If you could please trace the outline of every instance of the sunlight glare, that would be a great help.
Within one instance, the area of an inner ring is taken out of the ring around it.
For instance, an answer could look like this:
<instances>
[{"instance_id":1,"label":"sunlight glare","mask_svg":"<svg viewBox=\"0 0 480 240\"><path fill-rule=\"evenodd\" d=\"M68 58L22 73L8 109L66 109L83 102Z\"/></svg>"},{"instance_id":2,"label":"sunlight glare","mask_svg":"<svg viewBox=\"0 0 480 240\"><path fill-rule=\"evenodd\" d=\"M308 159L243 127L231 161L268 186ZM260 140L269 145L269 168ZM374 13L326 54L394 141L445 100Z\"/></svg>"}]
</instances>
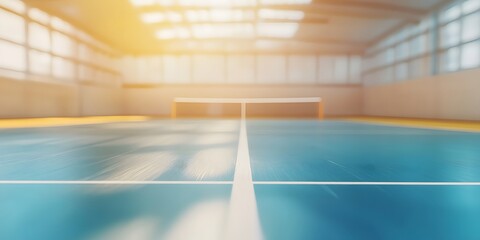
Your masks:
<instances>
[{"instance_id":1,"label":"sunlight glare","mask_svg":"<svg viewBox=\"0 0 480 240\"><path fill-rule=\"evenodd\" d=\"M216 177L224 175L234 168L234 164L235 154L233 150L228 148L213 148L200 151L192 157L188 163L187 167L185 169L185 173L187 176L195 178L197 180L202 180L207 179L212 177Z\"/></svg>"},{"instance_id":2,"label":"sunlight glare","mask_svg":"<svg viewBox=\"0 0 480 240\"><path fill-rule=\"evenodd\" d=\"M228 203L224 200L212 200L199 203L188 209L176 222L167 233L164 239L169 240L219 240L223 239L222 236L225 225L228 208Z\"/></svg>"}]
</instances>

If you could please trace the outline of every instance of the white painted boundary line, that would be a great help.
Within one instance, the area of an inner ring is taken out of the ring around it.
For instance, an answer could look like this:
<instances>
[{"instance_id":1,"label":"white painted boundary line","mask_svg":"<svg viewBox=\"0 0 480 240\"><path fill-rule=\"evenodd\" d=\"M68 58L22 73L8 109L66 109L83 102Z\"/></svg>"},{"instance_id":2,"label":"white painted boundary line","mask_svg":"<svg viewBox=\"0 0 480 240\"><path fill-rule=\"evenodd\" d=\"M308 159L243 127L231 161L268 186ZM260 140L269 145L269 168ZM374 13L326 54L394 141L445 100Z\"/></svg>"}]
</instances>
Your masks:
<instances>
[{"instance_id":1,"label":"white painted boundary line","mask_svg":"<svg viewBox=\"0 0 480 240\"><path fill-rule=\"evenodd\" d=\"M480 186L480 182L309 182L287 181L257 181L252 184L259 185L382 185L403 186Z\"/></svg>"},{"instance_id":2,"label":"white painted boundary line","mask_svg":"<svg viewBox=\"0 0 480 240\"><path fill-rule=\"evenodd\" d=\"M246 129L246 122L245 118L246 108L246 103L242 101L242 115L238 150L234 178L227 222L226 235L226 240L262 240L263 238L260 222L258 214L257 205L252 177Z\"/></svg>"},{"instance_id":3,"label":"white painted boundary line","mask_svg":"<svg viewBox=\"0 0 480 240\"><path fill-rule=\"evenodd\" d=\"M46 181L38 180L40 181L28 180L1 180L0 184L6 185L10 184L11 185L230 185L234 183L231 181L58 181L54 180L50 181Z\"/></svg>"}]
</instances>

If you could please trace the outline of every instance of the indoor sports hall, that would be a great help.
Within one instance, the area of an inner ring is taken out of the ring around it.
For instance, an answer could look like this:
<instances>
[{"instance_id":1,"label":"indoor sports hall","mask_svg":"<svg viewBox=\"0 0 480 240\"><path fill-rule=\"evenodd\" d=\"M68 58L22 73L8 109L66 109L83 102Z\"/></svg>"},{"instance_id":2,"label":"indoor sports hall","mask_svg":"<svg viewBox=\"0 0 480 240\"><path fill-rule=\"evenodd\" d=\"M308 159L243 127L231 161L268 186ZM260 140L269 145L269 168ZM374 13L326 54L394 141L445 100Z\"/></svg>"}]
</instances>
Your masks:
<instances>
[{"instance_id":1,"label":"indoor sports hall","mask_svg":"<svg viewBox=\"0 0 480 240\"><path fill-rule=\"evenodd\" d=\"M0 0L0 240L480 240L480 0L18 0Z\"/></svg>"}]
</instances>

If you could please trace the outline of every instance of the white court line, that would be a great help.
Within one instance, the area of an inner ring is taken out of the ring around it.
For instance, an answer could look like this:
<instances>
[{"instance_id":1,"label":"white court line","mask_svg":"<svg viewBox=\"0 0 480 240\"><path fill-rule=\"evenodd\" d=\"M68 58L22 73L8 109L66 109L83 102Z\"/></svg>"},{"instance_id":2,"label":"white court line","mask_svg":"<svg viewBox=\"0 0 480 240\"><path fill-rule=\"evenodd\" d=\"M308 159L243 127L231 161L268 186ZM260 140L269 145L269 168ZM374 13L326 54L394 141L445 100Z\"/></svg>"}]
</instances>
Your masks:
<instances>
[{"instance_id":1,"label":"white court line","mask_svg":"<svg viewBox=\"0 0 480 240\"><path fill-rule=\"evenodd\" d=\"M245 118L246 108L246 103L242 102L242 115L237 158L231 196L229 211L227 222L226 235L226 240L262 240L263 237L258 212L252 177L246 129L246 122Z\"/></svg>"},{"instance_id":2,"label":"white court line","mask_svg":"<svg viewBox=\"0 0 480 240\"><path fill-rule=\"evenodd\" d=\"M408 186L480 186L480 182L341 182L343 181L337 182L312 182L290 181L257 181L252 184L259 185L385 185Z\"/></svg>"},{"instance_id":3,"label":"white court line","mask_svg":"<svg viewBox=\"0 0 480 240\"><path fill-rule=\"evenodd\" d=\"M234 183L231 181L74 181L76 180L71 181L39 180L40 181L30 180L1 180L0 184L23 185L230 185Z\"/></svg>"},{"instance_id":4,"label":"white court line","mask_svg":"<svg viewBox=\"0 0 480 240\"><path fill-rule=\"evenodd\" d=\"M9 184L14 185L231 185L235 183L232 181L78 181L74 180L70 181L44 180L0 180L0 184L7 185ZM258 185L384 185L417 186L480 186L480 182L331 182L313 182L291 181L256 181L251 184Z\"/></svg>"}]
</instances>

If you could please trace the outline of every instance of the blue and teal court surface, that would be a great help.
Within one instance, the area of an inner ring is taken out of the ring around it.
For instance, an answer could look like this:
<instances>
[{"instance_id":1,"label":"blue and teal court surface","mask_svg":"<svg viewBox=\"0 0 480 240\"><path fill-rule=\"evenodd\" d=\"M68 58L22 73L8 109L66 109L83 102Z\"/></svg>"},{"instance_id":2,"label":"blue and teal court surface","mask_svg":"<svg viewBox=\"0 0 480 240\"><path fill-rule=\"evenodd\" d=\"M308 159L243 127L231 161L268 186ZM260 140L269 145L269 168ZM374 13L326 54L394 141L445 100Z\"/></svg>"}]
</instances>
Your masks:
<instances>
[{"instance_id":1,"label":"blue and teal court surface","mask_svg":"<svg viewBox=\"0 0 480 240\"><path fill-rule=\"evenodd\" d=\"M229 216L242 125L240 120L156 120L156 121L0 130L0 239L16 240L45 239L51 240L78 239L125 240L129 239L142 240L158 239L175 240L225 239L225 231L230 227ZM339 121L287 120L246 120L246 127L252 178L260 228L264 240L303 239L355 240L398 239L480 240L480 133L475 133L386 126Z\"/></svg>"}]
</instances>

